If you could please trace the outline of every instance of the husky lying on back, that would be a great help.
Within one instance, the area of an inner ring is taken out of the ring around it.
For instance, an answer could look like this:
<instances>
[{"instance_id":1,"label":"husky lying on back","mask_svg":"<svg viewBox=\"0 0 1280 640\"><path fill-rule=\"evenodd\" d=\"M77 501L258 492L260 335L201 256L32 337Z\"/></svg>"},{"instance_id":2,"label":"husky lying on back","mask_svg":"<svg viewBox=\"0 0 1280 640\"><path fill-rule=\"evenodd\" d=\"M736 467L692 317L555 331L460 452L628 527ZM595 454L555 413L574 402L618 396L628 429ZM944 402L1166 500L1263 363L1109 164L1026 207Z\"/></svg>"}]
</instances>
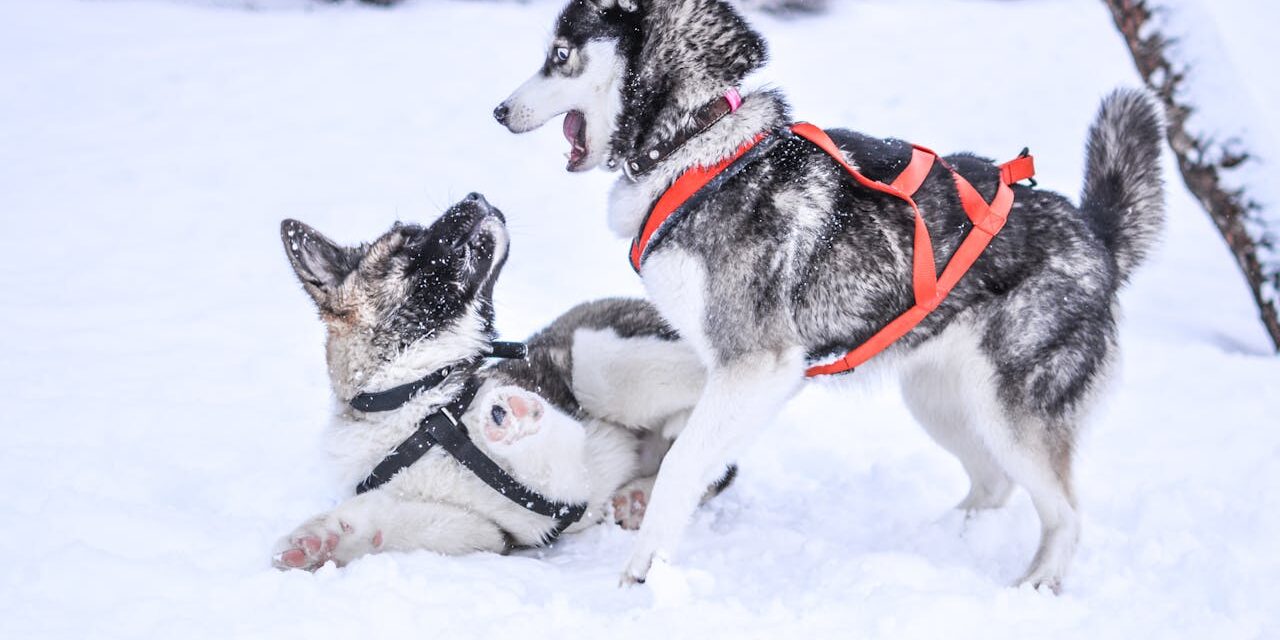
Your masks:
<instances>
[{"instance_id":1,"label":"husky lying on back","mask_svg":"<svg viewBox=\"0 0 1280 640\"><path fill-rule=\"evenodd\" d=\"M494 340L492 290L509 251L504 217L478 194L471 194L428 227L398 224L370 245L341 247L303 223L285 219L280 230L290 262L326 325L328 372L340 408L330 427L330 446L350 487L357 485L429 415L452 403L473 376L481 383L460 421L469 439L516 480L550 500L587 504L586 514L568 529L573 532L602 519L613 496L615 516L626 526L636 527L643 510L643 492L657 466L643 470L642 447L659 458L668 436L677 433L702 384L702 366L649 304L636 300L614 299L582 304L530 339L527 358L481 368L478 362ZM313 569L331 560L341 565L367 553L424 549L449 554L543 544L558 522L522 508L490 487L437 446L381 486L346 500L333 510L309 520L279 542L273 559L277 567ZM393 388L448 368L448 375L392 411L365 412L350 406L361 393Z\"/></svg>"},{"instance_id":2,"label":"husky lying on back","mask_svg":"<svg viewBox=\"0 0 1280 640\"><path fill-rule=\"evenodd\" d=\"M807 367L829 362L864 342L912 306L914 212L902 200L857 184L829 154L791 132L789 106L779 91L737 92L740 82L766 62L766 42L724 0L573 0L562 11L541 68L494 111L495 118L515 133L530 132L561 113L570 148L567 170L623 169L610 198L609 223L620 236L637 239L657 199L688 169L715 166L758 137L772 134L776 143L686 202L678 223L660 229L661 242L650 247L640 275L653 303L708 367L707 384L686 428L663 462L624 582L643 581L655 556L673 552L705 483L761 432L804 381ZM914 415L940 444L959 457L972 482L963 510L987 509L1004 505L1016 484L1028 490L1043 525L1039 549L1021 581L1058 590L1075 550L1080 524L1071 480L1077 436L1116 356L1116 293L1140 262L1162 226L1161 115L1153 101L1138 92L1119 92L1106 100L1090 135L1083 199L1078 208L1058 194L1018 185L1008 223L954 289L917 327L871 362L901 370L904 396ZM971 228L949 169L935 161L915 195L932 242L934 265L946 264ZM889 182L914 158L910 144L830 129L838 153L872 180ZM988 202L1004 177L989 161L965 153L944 158ZM835 73L841 82L856 82L856 69Z\"/></svg>"}]
</instances>

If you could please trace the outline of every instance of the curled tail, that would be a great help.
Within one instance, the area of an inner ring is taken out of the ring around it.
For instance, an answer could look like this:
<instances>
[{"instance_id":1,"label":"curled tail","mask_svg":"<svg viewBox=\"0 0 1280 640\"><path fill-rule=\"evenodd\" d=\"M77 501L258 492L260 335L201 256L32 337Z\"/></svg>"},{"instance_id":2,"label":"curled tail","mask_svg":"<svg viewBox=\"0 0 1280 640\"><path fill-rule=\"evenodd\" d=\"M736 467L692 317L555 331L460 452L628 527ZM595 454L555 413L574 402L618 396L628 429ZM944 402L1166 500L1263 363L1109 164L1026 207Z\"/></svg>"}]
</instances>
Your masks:
<instances>
[{"instance_id":1,"label":"curled tail","mask_svg":"<svg viewBox=\"0 0 1280 640\"><path fill-rule=\"evenodd\" d=\"M1164 193L1160 157L1164 134L1163 111L1152 94L1142 90L1118 89L1105 98L1089 134L1086 155L1085 181L1080 208L1095 222L1106 245L1115 257L1121 280L1126 280L1152 247L1163 228L1165 216Z\"/></svg>"}]
</instances>

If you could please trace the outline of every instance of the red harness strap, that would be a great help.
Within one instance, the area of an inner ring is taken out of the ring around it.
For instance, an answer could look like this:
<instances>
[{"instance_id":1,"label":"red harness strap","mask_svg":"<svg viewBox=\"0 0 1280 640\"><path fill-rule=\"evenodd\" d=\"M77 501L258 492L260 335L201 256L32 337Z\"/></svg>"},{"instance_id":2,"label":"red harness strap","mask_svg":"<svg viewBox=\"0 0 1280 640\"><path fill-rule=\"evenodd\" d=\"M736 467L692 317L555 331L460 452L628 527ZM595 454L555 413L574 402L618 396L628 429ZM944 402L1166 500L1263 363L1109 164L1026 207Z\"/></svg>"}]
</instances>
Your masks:
<instances>
[{"instance_id":1,"label":"red harness strap","mask_svg":"<svg viewBox=\"0 0 1280 640\"><path fill-rule=\"evenodd\" d=\"M963 207L973 226L946 265L940 277L936 271L931 240L921 212L912 198L940 159L936 153L924 147L913 146L911 162L889 185L867 178L847 162L842 151L823 130L809 123L799 123L792 126L791 131L820 148L838 162L854 180L864 187L902 199L912 208L916 220L913 248L913 290L915 304L863 343L834 362L809 368L805 374L810 377L850 371L886 349L916 326L940 304L969 269L1004 225L1013 203L1014 195L1009 185L1034 176L1034 159L1027 154L1000 166L1000 179L995 196L989 204L967 180L944 163L944 167L950 170ZM764 138L762 134L713 167L696 167L682 174L655 204L631 250L631 264L639 272L649 242L667 219L695 194Z\"/></svg>"},{"instance_id":2,"label":"red harness strap","mask_svg":"<svg viewBox=\"0 0 1280 640\"><path fill-rule=\"evenodd\" d=\"M763 132L743 145L730 156L711 167L694 167L684 172L663 194L655 204L646 218L640 233L633 241L630 253L630 260L635 271L639 274L645 253L654 235L672 215L692 197L765 138L768 134Z\"/></svg>"}]
</instances>

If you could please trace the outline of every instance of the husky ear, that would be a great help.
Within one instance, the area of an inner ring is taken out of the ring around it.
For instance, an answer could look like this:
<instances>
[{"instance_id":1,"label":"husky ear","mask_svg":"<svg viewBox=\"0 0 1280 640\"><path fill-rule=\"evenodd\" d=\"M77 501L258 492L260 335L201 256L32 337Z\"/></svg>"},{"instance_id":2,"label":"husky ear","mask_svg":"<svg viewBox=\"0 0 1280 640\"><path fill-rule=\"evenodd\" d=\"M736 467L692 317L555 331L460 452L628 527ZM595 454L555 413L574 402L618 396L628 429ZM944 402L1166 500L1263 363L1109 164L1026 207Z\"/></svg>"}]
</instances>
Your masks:
<instances>
[{"instance_id":1,"label":"husky ear","mask_svg":"<svg viewBox=\"0 0 1280 640\"><path fill-rule=\"evenodd\" d=\"M320 307L326 308L331 301L333 294L346 276L355 268L358 258L353 251L337 244L306 224L292 219L286 219L281 222L281 238L288 258L296 274L307 292Z\"/></svg>"},{"instance_id":2,"label":"husky ear","mask_svg":"<svg viewBox=\"0 0 1280 640\"><path fill-rule=\"evenodd\" d=\"M768 48L765 40L742 16L738 10L731 6L725 6L729 14L723 22L732 26L721 40L730 43L719 51L723 63L711 67L722 69L723 73L721 80L728 84L739 84L747 76L764 66L768 59Z\"/></svg>"}]
</instances>

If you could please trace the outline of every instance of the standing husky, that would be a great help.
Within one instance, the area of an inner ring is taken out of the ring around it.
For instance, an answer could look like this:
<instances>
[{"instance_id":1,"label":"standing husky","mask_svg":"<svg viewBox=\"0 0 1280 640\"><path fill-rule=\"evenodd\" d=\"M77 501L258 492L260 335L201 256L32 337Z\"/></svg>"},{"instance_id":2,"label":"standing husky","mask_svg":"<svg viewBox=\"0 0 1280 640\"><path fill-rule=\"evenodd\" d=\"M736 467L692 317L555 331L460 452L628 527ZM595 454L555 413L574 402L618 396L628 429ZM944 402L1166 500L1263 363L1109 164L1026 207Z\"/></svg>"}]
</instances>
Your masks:
<instances>
[{"instance_id":1,"label":"standing husky","mask_svg":"<svg viewBox=\"0 0 1280 640\"><path fill-rule=\"evenodd\" d=\"M568 530L578 530L600 519L611 496L630 480L637 486L619 492L613 507L622 524L636 526L643 504L630 494L650 485L642 472L641 452L665 449L664 433L676 433L698 396L704 374L700 363L650 305L640 300L605 300L579 305L529 340L527 358L481 369L478 362L494 340L492 289L508 253L508 239L502 214L473 193L428 227L398 224L371 244L343 248L301 222L284 220L280 232L290 262L326 325L328 371L339 408L327 436L348 485L355 487L428 416L452 404L473 378L480 384L460 421L469 440L522 484L549 499L566 504L586 504L586 514ZM557 520L522 508L486 484L438 446L380 486L349 499L298 527L278 543L273 560L278 567L314 569L333 559L339 566L367 553L424 549L451 554L538 545L551 536ZM357 395L395 388L447 369L446 376L391 411L363 411L351 406Z\"/></svg>"},{"instance_id":2,"label":"standing husky","mask_svg":"<svg viewBox=\"0 0 1280 640\"><path fill-rule=\"evenodd\" d=\"M1120 90L1105 100L1088 142L1086 183L1079 208L1058 194L1014 185L1016 200L1007 224L953 291L923 322L873 362L900 370L905 401L929 434L961 460L972 486L958 508L976 510L1003 506L1016 484L1029 491L1043 527L1038 551L1020 582L1059 590L1078 542L1080 519L1071 483L1074 452L1082 423L1115 360L1117 292L1154 242L1164 218L1159 162L1162 116L1146 94ZM913 214L904 201L858 186L832 158L808 142L791 136L690 203L682 217L649 252L640 275L655 305L708 367L708 381L684 431L662 463L634 553L625 568L624 582L643 581L654 558L673 552L703 487L767 425L802 383L807 364L831 360L864 341L912 305ZM766 42L723 0L572 0L562 12L542 68L495 110L495 118L514 132L529 132L561 113L570 147L568 169L624 168L610 198L610 225L621 236L635 238L655 201L687 168L714 165L759 135L791 124L788 104L776 90L736 94L739 83L766 61ZM915 197L927 221L936 263L946 264L970 226L948 171L936 164ZM849 162L874 179L888 180L904 168L912 152L906 143L829 130ZM944 159L990 200L1001 173L985 159L962 153ZM721 99L735 107L705 116Z\"/></svg>"}]
</instances>

